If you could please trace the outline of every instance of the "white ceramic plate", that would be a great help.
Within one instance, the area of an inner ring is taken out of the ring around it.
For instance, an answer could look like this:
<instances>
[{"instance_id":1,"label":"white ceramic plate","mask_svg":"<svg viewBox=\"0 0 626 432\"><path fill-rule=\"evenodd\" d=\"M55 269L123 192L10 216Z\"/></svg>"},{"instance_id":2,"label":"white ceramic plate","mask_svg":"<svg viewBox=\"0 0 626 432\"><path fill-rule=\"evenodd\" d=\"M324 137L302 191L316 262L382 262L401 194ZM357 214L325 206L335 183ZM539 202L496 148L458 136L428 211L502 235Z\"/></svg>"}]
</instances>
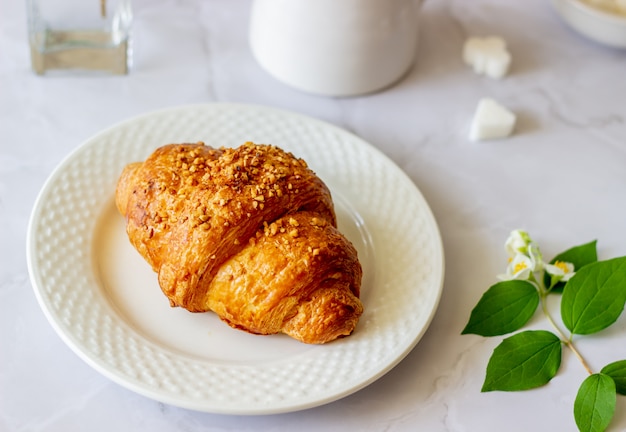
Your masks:
<instances>
[{"instance_id":1,"label":"white ceramic plate","mask_svg":"<svg viewBox=\"0 0 626 432\"><path fill-rule=\"evenodd\" d=\"M182 107L152 113L118 124L88 140L61 163L44 185L32 212L27 242L28 264L33 287L44 313L60 336L77 354L98 371L123 386L164 403L207 412L235 414L266 414L293 411L321 405L355 392L385 374L410 352L427 329L438 305L443 281L443 250L437 224L421 193L404 173L380 152L354 135L334 126L300 115L258 106L223 104L208 104ZM171 308L158 287L155 275L126 239L123 219L115 210L113 199L117 178L127 163L144 159L160 144L203 141L211 146L237 146L247 141L275 144L305 159L331 189L336 205L340 228L356 246L365 271L361 296L366 310L352 336L321 346L306 345L283 335L257 336L229 328L212 313L193 314L179 308Z\"/></svg>"}]
</instances>

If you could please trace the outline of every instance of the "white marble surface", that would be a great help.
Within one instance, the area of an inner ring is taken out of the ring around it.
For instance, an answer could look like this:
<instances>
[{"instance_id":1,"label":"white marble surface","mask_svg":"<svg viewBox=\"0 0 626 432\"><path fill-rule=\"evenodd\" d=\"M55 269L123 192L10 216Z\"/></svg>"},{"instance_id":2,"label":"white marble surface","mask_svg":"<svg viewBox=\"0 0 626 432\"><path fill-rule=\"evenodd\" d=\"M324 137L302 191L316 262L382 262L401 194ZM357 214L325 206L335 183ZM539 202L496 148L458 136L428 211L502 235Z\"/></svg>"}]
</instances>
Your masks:
<instances>
[{"instance_id":1,"label":"white marble surface","mask_svg":"<svg viewBox=\"0 0 626 432\"><path fill-rule=\"evenodd\" d=\"M604 48L573 33L558 20L547 0L519 2L512 0L427 0L423 9L417 65L400 83L382 92L361 97L337 99L305 94L288 88L265 73L252 58L247 41L248 0L135 1L135 67L129 76L92 78L38 77L30 72L23 2L0 0L0 294L0 431L200 431L243 430L482 431L575 431L572 409L575 393L586 372L567 349L560 372L547 387L519 393L480 393L486 362L499 339L460 335L473 306L506 264L502 245L510 229L525 227L539 242L545 255L551 256L571 246L597 239L600 259L626 255L626 79L626 52ZM84 140L109 125L135 115L170 106L213 101L252 103L287 109L329 121L364 138L394 160L425 194L439 223L445 248L446 270L444 289L438 312L421 342L396 368L366 388L337 402L305 411L279 415L242 417L195 412L158 403L125 389L98 374L67 347L49 325L37 303L28 277L25 247L28 218L38 192L55 166ZM468 35L500 34L507 40L514 59L509 76L499 82L475 75L461 62L461 46ZM479 98L491 96L519 115L514 137L501 141L472 143L467 140L468 126ZM607 331L578 341L593 369L626 357L626 315ZM611 431L626 430L626 398L620 396ZM531 326L549 329L540 318Z\"/></svg>"}]
</instances>

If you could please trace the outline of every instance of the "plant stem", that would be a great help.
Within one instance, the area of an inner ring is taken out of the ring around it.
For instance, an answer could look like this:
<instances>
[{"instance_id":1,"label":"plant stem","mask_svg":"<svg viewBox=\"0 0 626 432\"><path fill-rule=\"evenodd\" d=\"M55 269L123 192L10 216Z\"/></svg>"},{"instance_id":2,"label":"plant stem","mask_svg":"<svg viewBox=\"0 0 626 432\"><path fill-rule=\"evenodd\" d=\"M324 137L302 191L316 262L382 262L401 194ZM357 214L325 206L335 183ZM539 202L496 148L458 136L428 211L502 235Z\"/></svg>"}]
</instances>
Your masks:
<instances>
[{"instance_id":1,"label":"plant stem","mask_svg":"<svg viewBox=\"0 0 626 432\"><path fill-rule=\"evenodd\" d=\"M561 338L563 342L574 354L579 360L586 371L592 376L593 372L585 360L580 353L576 348L572 341L571 337L569 338L566 337L563 332L558 326L552 317L547 307L546 302L547 292L544 290L540 290L540 299L542 307L543 312L551 324L557 332Z\"/></svg>"},{"instance_id":2,"label":"plant stem","mask_svg":"<svg viewBox=\"0 0 626 432\"><path fill-rule=\"evenodd\" d=\"M582 356L575 347L571 340L567 339L569 340L565 340L566 347L567 346L568 346L579 360L589 375L593 375L593 372Z\"/></svg>"}]
</instances>

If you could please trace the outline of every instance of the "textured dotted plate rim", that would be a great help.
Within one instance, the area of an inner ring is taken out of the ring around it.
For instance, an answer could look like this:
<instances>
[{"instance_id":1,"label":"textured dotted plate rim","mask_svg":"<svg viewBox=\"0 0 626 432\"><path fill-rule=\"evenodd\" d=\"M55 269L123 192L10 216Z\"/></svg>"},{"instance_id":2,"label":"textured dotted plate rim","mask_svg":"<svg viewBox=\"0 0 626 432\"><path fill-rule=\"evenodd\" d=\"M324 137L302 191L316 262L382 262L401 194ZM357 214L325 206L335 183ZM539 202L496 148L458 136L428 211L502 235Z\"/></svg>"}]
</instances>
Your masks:
<instances>
[{"instance_id":1,"label":"textured dotted plate rim","mask_svg":"<svg viewBox=\"0 0 626 432\"><path fill-rule=\"evenodd\" d=\"M30 278L38 301L49 322L66 344L80 357L99 372L122 386L160 402L204 412L244 415L271 414L298 411L332 402L358 391L381 377L401 361L417 344L430 324L438 306L443 285L444 267L443 247L436 221L424 197L404 172L381 152L357 136L331 124L300 114L268 107L240 104L210 103L169 108L148 113L114 125L84 142L61 162L46 181L35 203L30 219L27 238L27 256ZM159 145L174 142L193 141L198 135L210 145L237 145L246 140L276 144L306 160L356 214L354 222L371 235L375 258L364 272L370 276L372 286L361 322L352 336L279 361L227 364L181 353L147 338L126 322L109 302L94 269L92 245L98 220L113 196L117 176L125 164L142 159ZM55 254L55 248L61 249L66 256Z\"/></svg>"}]
</instances>

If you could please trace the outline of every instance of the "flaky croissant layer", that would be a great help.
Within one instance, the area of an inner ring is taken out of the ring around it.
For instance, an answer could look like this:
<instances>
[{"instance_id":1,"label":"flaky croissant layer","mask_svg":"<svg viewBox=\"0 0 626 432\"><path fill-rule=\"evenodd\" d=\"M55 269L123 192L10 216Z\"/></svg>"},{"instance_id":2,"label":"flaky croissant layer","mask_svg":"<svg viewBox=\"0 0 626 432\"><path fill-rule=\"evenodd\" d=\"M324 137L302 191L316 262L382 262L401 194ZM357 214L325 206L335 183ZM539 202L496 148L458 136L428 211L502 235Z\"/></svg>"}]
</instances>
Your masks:
<instances>
[{"instance_id":1,"label":"flaky croissant layer","mask_svg":"<svg viewBox=\"0 0 626 432\"><path fill-rule=\"evenodd\" d=\"M116 189L116 206L126 218L128 239L158 274L159 285L173 306L181 306L193 312L213 311L232 327L259 334L285 333L305 343L324 343L352 333L363 311L359 295L362 273L356 249L336 228L336 218L329 190L304 161L274 146L248 143L236 148L212 148L203 144L171 144L159 148L143 162L132 163L123 170Z\"/></svg>"}]
</instances>

